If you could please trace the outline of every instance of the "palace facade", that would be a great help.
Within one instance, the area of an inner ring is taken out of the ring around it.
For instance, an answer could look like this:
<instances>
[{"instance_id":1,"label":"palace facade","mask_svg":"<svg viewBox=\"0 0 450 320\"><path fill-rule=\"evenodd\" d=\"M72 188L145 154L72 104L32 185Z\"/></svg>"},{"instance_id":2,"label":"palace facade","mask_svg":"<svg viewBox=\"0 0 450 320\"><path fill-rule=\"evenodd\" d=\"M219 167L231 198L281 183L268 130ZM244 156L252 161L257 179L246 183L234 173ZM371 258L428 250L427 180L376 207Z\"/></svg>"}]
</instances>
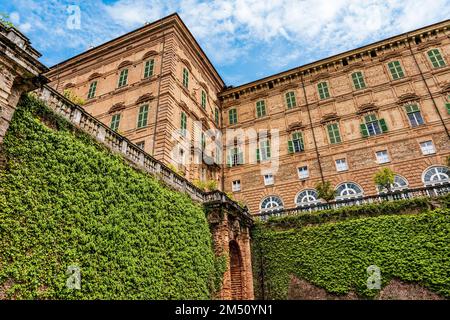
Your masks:
<instances>
[{"instance_id":1,"label":"palace facade","mask_svg":"<svg viewBox=\"0 0 450 320\"><path fill-rule=\"evenodd\" d=\"M381 167L390 167L396 174L393 188L399 190L449 182L450 170L445 164L450 152L450 20L445 21L236 87L227 87L214 67L178 15L173 14L90 50L52 67L46 76L51 79L50 85L61 93L65 91L85 99L84 109L125 136L157 159L171 165L190 180L216 181L220 189L233 194L234 198L247 204L251 213L280 208L303 206L319 201L315 187L319 181L330 181L336 190L337 200L376 194L380 191L373 181L373 176Z\"/></svg>"}]
</instances>

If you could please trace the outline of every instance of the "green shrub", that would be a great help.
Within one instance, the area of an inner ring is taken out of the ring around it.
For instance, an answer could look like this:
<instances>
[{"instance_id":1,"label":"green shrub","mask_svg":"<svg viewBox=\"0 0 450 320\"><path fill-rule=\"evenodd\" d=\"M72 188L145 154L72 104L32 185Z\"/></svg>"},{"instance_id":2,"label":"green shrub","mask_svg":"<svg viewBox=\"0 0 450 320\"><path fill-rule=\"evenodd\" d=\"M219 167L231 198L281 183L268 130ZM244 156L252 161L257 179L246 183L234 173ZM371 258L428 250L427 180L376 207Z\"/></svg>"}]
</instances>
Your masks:
<instances>
[{"instance_id":1,"label":"green shrub","mask_svg":"<svg viewBox=\"0 0 450 320\"><path fill-rule=\"evenodd\" d=\"M6 169L0 172L0 291L4 288L8 297L24 299L208 299L213 295L223 275L223 258L215 258L209 227L202 207L191 200L187 195L170 190L151 176L133 169L120 157L113 154L86 135L74 130L68 122L56 116L42 104L33 98L25 96L16 112L4 142L7 161ZM66 289L66 269L72 265L78 265L81 269L81 290Z\"/></svg>"},{"instance_id":2,"label":"green shrub","mask_svg":"<svg viewBox=\"0 0 450 320\"><path fill-rule=\"evenodd\" d=\"M437 210L433 212L411 215L388 215L370 218L365 218L281 231L269 228L263 223L258 223L253 233L253 261L256 296L261 298L261 279L264 279L264 298L269 299L286 299L291 274L306 280L335 294L345 294L352 290L362 297L374 297L379 291L367 288L367 266L377 265L381 269L382 285L386 285L391 279L395 278L408 282L416 282L448 298L450 297L450 278L448 272L450 268L450 210Z\"/></svg>"}]
</instances>

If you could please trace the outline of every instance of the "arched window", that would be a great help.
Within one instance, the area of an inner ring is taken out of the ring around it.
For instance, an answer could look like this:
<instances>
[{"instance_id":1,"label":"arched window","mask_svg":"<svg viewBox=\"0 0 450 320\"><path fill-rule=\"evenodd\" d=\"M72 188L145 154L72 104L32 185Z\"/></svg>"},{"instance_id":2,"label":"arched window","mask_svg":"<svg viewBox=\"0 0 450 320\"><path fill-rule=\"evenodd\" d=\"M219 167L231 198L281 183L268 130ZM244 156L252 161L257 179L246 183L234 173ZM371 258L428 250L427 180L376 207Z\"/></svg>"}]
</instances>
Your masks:
<instances>
[{"instance_id":1,"label":"arched window","mask_svg":"<svg viewBox=\"0 0 450 320\"><path fill-rule=\"evenodd\" d=\"M309 204L313 204L319 202L318 195L317 191L313 189L308 189L300 192L296 197L296 205L299 206L304 206Z\"/></svg>"},{"instance_id":2,"label":"arched window","mask_svg":"<svg viewBox=\"0 0 450 320\"><path fill-rule=\"evenodd\" d=\"M344 182L336 187L336 199L340 200L343 199L354 198L363 196L363 191L361 187L356 184L352 182Z\"/></svg>"},{"instance_id":3,"label":"arched window","mask_svg":"<svg viewBox=\"0 0 450 320\"><path fill-rule=\"evenodd\" d=\"M394 179L394 183L391 186L391 191L398 191L403 190L408 188L409 184L407 180L403 177L399 175L395 175ZM386 193L387 191L386 187L382 189L378 184L377 188L379 193Z\"/></svg>"},{"instance_id":4,"label":"arched window","mask_svg":"<svg viewBox=\"0 0 450 320\"><path fill-rule=\"evenodd\" d=\"M425 185L426 186L438 184L449 183L450 181L450 170L448 167L440 166L437 166L429 168L423 173L423 181Z\"/></svg>"},{"instance_id":5,"label":"arched window","mask_svg":"<svg viewBox=\"0 0 450 320\"><path fill-rule=\"evenodd\" d=\"M281 199L277 196L269 196L265 198L264 198L262 202L261 203L261 211L269 211L283 209L283 203Z\"/></svg>"}]
</instances>

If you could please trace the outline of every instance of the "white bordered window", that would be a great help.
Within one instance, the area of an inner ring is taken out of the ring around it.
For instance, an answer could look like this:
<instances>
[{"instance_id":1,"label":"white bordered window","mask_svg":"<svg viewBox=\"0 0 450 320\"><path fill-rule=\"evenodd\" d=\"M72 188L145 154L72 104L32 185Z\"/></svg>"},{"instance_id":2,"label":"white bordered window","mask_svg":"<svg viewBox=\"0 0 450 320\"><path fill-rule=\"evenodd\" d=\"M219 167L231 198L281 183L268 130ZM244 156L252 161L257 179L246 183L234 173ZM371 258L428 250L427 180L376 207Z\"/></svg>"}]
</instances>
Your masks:
<instances>
[{"instance_id":1,"label":"white bordered window","mask_svg":"<svg viewBox=\"0 0 450 320\"><path fill-rule=\"evenodd\" d=\"M265 174L264 177L264 183L266 186L269 185L273 185L274 183L274 178L273 174Z\"/></svg>"},{"instance_id":2,"label":"white bordered window","mask_svg":"<svg viewBox=\"0 0 450 320\"><path fill-rule=\"evenodd\" d=\"M337 159L335 162L337 172L344 171L348 170L348 166L347 162L345 158L341 159Z\"/></svg>"},{"instance_id":3,"label":"white bordered window","mask_svg":"<svg viewBox=\"0 0 450 320\"><path fill-rule=\"evenodd\" d=\"M261 211L267 211L278 210L283 209L283 203L281 199L277 196L268 196L262 200L260 208L261 208Z\"/></svg>"},{"instance_id":4,"label":"white bordered window","mask_svg":"<svg viewBox=\"0 0 450 320\"><path fill-rule=\"evenodd\" d=\"M421 150L423 154L423 155L427 155L436 153L435 147L432 141L430 139L429 141L425 141L420 143Z\"/></svg>"},{"instance_id":5,"label":"white bordered window","mask_svg":"<svg viewBox=\"0 0 450 320\"><path fill-rule=\"evenodd\" d=\"M298 173L299 179L303 180L308 178L309 176L309 170L307 166L303 166L298 168Z\"/></svg>"},{"instance_id":6,"label":"white bordered window","mask_svg":"<svg viewBox=\"0 0 450 320\"><path fill-rule=\"evenodd\" d=\"M241 184L240 180L236 180L232 182L232 190L233 192L237 192L241 191Z\"/></svg>"},{"instance_id":7,"label":"white bordered window","mask_svg":"<svg viewBox=\"0 0 450 320\"><path fill-rule=\"evenodd\" d=\"M390 162L389 154L388 154L387 150L383 150L381 151L377 151L376 154L377 162L380 164L382 164Z\"/></svg>"}]
</instances>

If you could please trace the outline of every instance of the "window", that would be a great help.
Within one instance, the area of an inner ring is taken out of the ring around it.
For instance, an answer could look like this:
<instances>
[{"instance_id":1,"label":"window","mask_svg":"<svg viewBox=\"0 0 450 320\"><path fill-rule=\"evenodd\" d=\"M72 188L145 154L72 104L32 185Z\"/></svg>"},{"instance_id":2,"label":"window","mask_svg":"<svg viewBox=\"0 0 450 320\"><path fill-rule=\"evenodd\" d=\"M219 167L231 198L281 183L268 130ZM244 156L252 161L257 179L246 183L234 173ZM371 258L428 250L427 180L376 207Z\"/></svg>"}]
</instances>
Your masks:
<instances>
[{"instance_id":1,"label":"window","mask_svg":"<svg viewBox=\"0 0 450 320\"><path fill-rule=\"evenodd\" d=\"M404 77L404 73L399 61L393 61L389 63L388 62L388 67L391 74L393 80L396 80Z\"/></svg>"},{"instance_id":2,"label":"window","mask_svg":"<svg viewBox=\"0 0 450 320\"><path fill-rule=\"evenodd\" d=\"M232 190L233 192L237 192L241 191L241 184L240 180L234 180L236 181L232 181Z\"/></svg>"},{"instance_id":3,"label":"window","mask_svg":"<svg viewBox=\"0 0 450 320\"><path fill-rule=\"evenodd\" d=\"M395 183L391 184L391 191L398 191L403 190L408 188L408 182L404 177L397 175L395 175L394 178L394 182ZM378 192L381 193L386 193L389 191L385 188L380 187L382 186L377 185Z\"/></svg>"},{"instance_id":4,"label":"window","mask_svg":"<svg viewBox=\"0 0 450 320\"><path fill-rule=\"evenodd\" d=\"M387 125L384 119L377 119L376 115L372 114L364 117L364 119L365 123L360 124L361 129L361 133L363 137L378 135L380 134L388 131Z\"/></svg>"},{"instance_id":5,"label":"window","mask_svg":"<svg viewBox=\"0 0 450 320\"><path fill-rule=\"evenodd\" d=\"M298 170L298 175L301 180L307 179L309 176L309 170L307 166L302 166L304 167L299 167Z\"/></svg>"},{"instance_id":6,"label":"window","mask_svg":"<svg viewBox=\"0 0 450 320\"><path fill-rule=\"evenodd\" d=\"M450 115L450 94L447 98L447 101L445 105L446 105L446 109L448 114Z\"/></svg>"},{"instance_id":7,"label":"window","mask_svg":"<svg viewBox=\"0 0 450 320\"><path fill-rule=\"evenodd\" d=\"M299 152L304 151L304 147L303 136L301 132L296 132L292 134L292 140L289 140L288 143L288 152L291 153L295 153Z\"/></svg>"},{"instance_id":8,"label":"window","mask_svg":"<svg viewBox=\"0 0 450 320\"><path fill-rule=\"evenodd\" d=\"M154 59L150 59L152 60L146 61L144 71L144 78L148 78L152 76L154 72Z\"/></svg>"},{"instance_id":9,"label":"window","mask_svg":"<svg viewBox=\"0 0 450 320\"><path fill-rule=\"evenodd\" d=\"M187 132L187 117L185 113L183 111L181 114L181 121L180 125L181 131L181 135L186 136Z\"/></svg>"},{"instance_id":10,"label":"window","mask_svg":"<svg viewBox=\"0 0 450 320\"><path fill-rule=\"evenodd\" d=\"M386 163L390 162L389 156L387 150L383 150L381 151L377 151L376 154L377 162L380 164Z\"/></svg>"},{"instance_id":11,"label":"window","mask_svg":"<svg viewBox=\"0 0 450 320\"><path fill-rule=\"evenodd\" d=\"M359 72L355 72L352 74L352 78L355 89L362 89L366 87L364 79L362 72L358 71Z\"/></svg>"},{"instance_id":12,"label":"window","mask_svg":"<svg viewBox=\"0 0 450 320\"><path fill-rule=\"evenodd\" d=\"M350 198L360 197L363 196L363 191L361 187L360 188L357 184L350 182L345 182L337 186L336 191L336 199L339 200Z\"/></svg>"},{"instance_id":13,"label":"window","mask_svg":"<svg viewBox=\"0 0 450 320\"><path fill-rule=\"evenodd\" d=\"M327 127L328 134L331 145L332 144L340 143L342 141L340 135L339 127L338 123L334 123L332 124L328 124Z\"/></svg>"},{"instance_id":14,"label":"window","mask_svg":"<svg viewBox=\"0 0 450 320\"><path fill-rule=\"evenodd\" d=\"M112 118L110 128L115 131L117 131L118 130L121 116L120 114L116 114L112 116Z\"/></svg>"},{"instance_id":15,"label":"window","mask_svg":"<svg viewBox=\"0 0 450 320\"><path fill-rule=\"evenodd\" d=\"M288 109L290 109L296 107L296 100L295 93L293 92L287 92L285 96L286 100L286 104Z\"/></svg>"},{"instance_id":16,"label":"window","mask_svg":"<svg viewBox=\"0 0 450 320\"><path fill-rule=\"evenodd\" d=\"M137 128L141 128L147 126L148 116L149 105L144 105L140 107L138 117Z\"/></svg>"},{"instance_id":17,"label":"window","mask_svg":"<svg viewBox=\"0 0 450 320\"><path fill-rule=\"evenodd\" d=\"M118 86L119 88L127 85L128 71L128 69L123 69L120 73L118 84Z\"/></svg>"},{"instance_id":18,"label":"window","mask_svg":"<svg viewBox=\"0 0 450 320\"><path fill-rule=\"evenodd\" d=\"M204 132L202 132L201 135L201 147L202 151L204 151L206 147L206 137Z\"/></svg>"},{"instance_id":19,"label":"window","mask_svg":"<svg viewBox=\"0 0 450 320\"><path fill-rule=\"evenodd\" d=\"M137 147L143 150L144 150L145 142L143 141L139 141L141 142L137 142L136 145Z\"/></svg>"},{"instance_id":20,"label":"window","mask_svg":"<svg viewBox=\"0 0 450 320\"><path fill-rule=\"evenodd\" d=\"M421 114L419 107L416 105L407 105L405 108L408 118L412 127L416 127L421 125L424 124L424 121Z\"/></svg>"},{"instance_id":21,"label":"window","mask_svg":"<svg viewBox=\"0 0 450 320\"><path fill-rule=\"evenodd\" d=\"M203 109L206 109L207 99L206 92L202 90L201 95L201 105Z\"/></svg>"},{"instance_id":22,"label":"window","mask_svg":"<svg viewBox=\"0 0 450 320\"><path fill-rule=\"evenodd\" d=\"M271 158L271 155L270 142L267 138L266 140L264 140L259 143L260 147L260 148L257 149L257 160L258 162L263 161L265 161Z\"/></svg>"},{"instance_id":23,"label":"window","mask_svg":"<svg viewBox=\"0 0 450 320\"><path fill-rule=\"evenodd\" d=\"M273 185L274 183L274 176L271 174L265 174L264 177L264 183L266 186L269 185Z\"/></svg>"},{"instance_id":24,"label":"window","mask_svg":"<svg viewBox=\"0 0 450 320\"><path fill-rule=\"evenodd\" d=\"M219 127L220 121L220 116L219 109L217 108L215 108L215 121L216 125L218 125Z\"/></svg>"},{"instance_id":25,"label":"window","mask_svg":"<svg viewBox=\"0 0 450 320\"><path fill-rule=\"evenodd\" d=\"M221 150L217 145L215 149L215 155L214 153L215 159L215 163L217 164L221 164Z\"/></svg>"},{"instance_id":26,"label":"window","mask_svg":"<svg viewBox=\"0 0 450 320\"><path fill-rule=\"evenodd\" d=\"M423 181L426 186L429 185L439 184L446 183L450 182L450 169L446 167L442 166L438 166L427 169L424 173L423 176Z\"/></svg>"},{"instance_id":27,"label":"window","mask_svg":"<svg viewBox=\"0 0 450 320\"><path fill-rule=\"evenodd\" d=\"M439 50L437 49L432 49L427 52L428 54L428 56L434 68L444 67L446 64Z\"/></svg>"},{"instance_id":28,"label":"window","mask_svg":"<svg viewBox=\"0 0 450 320\"><path fill-rule=\"evenodd\" d=\"M91 99L95 97L97 85L97 81L95 81L91 83L89 89L88 95L88 99Z\"/></svg>"},{"instance_id":29,"label":"window","mask_svg":"<svg viewBox=\"0 0 450 320\"><path fill-rule=\"evenodd\" d=\"M187 69L185 68L183 68L183 86L187 89L188 89L189 83L189 73Z\"/></svg>"},{"instance_id":30,"label":"window","mask_svg":"<svg viewBox=\"0 0 450 320\"><path fill-rule=\"evenodd\" d=\"M344 171L348 170L348 166L346 160L347 159L338 159L335 161L336 169L338 172L343 171Z\"/></svg>"},{"instance_id":31,"label":"window","mask_svg":"<svg viewBox=\"0 0 450 320\"><path fill-rule=\"evenodd\" d=\"M265 101L263 100L261 100L256 103L256 108L257 116L258 118L262 117L266 115Z\"/></svg>"},{"instance_id":32,"label":"window","mask_svg":"<svg viewBox=\"0 0 450 320\"><path fill-rule=\"evenodd\" d=\"M239 165L244 163L243 154L243 153L239 148L235 147L230 150L227 157L227 163L229 167L231 167Z\"/></svg>"},{"instance_id":33,"label":"window","mask_svg":"<svg viewBox=\"0 0 450 320\"><path fill-rule=\"evenodd\" d=\"M436 153L436 151L433 143L430 139L430 141L427 141L420 143L421 150L423 154L423 155L427 155Z\"/></svg>"},{"instance_id":34,"label":"window","mask_svg":"<svg viewBox=\"0 0 450 320\"><path fill-rule=\"evenodd\" d=\"M296 200L295 201L298 207L299 206L304 206L309 204L313 204L319 202L318 195L317 191L312 189L308 189L301 192L296 196Z\"/></svg>"},{"instance_id":35,"label":"window","mask_svg":"<svg viewBox=\"0 0 450 320\"><path fill-rule=\"evenodd\" d=\"M230 109L229 112L229 124L232 125L237 123L238 119L237 114L237 110L235 109Z\"/></svg>"},{"instance_id":36,"label":"window","mask_svg":"<svg viewBox=\"0 0 450 320\"><path fill-rule=\"evenodd\" d=\"M265 198L264 198L262 202L261 203L261 211L267 211L278 210L283 209L283 203L281 199L277 196L270 196Z\"/></svg>"},{"instance_id":37,"label":"window","mask_svg":"<svg viewBox=\"0 0 450 320\"><path fill-rule=\"evenodd\" d=\"M328 87L328 83L326 82L322 82L318 84L318 88L319 96L321 100L325 99L330 98L330 95Z\"/></svg>"}]
</instances>

